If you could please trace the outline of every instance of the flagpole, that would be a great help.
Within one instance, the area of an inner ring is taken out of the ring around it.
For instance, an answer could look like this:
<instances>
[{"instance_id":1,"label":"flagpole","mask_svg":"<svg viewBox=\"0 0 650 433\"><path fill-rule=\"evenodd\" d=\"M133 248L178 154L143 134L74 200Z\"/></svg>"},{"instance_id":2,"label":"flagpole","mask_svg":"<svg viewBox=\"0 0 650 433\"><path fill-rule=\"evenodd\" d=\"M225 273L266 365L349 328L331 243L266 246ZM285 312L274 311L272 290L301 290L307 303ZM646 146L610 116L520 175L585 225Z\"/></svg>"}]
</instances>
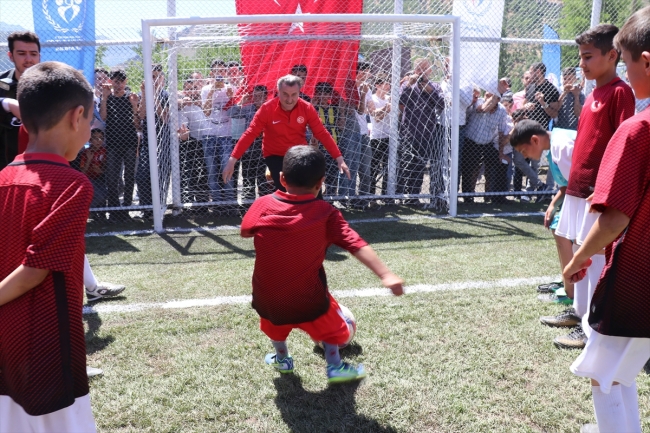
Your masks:
<instances>
[{"instance_id":1,"label":"flagpole","mask_svg":"<svg viewBox=\"0 0 650 433\"><path fill-rule=\"evenodd\" d=\"M398 164L397 153L399 142L399 116L399 109L400 87L401 74L402 40L399 38L402 33L402 22L395 22L393 26L395 38L393 41L392 62L391 79L391 97L390 95L391 110L389 116L390 129L389 142L388 171L388 176L387 191L388 195L394 195L396 190L397 164ZM394 9L394 15L403 15L403 0L395 0Z\"/></svg>"}]
</instances>

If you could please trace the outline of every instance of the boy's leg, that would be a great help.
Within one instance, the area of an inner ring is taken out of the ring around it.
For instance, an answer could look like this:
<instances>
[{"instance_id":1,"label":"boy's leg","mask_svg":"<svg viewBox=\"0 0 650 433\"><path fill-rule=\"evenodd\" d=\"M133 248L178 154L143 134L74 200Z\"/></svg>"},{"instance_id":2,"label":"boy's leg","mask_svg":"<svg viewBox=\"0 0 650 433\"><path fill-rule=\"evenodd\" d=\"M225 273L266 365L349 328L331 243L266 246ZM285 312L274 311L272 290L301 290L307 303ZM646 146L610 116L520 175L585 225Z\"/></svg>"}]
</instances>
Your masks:
<instances>
[{"instance_id":1,"label":"boy's leg","mask_svg":"<svg viewBox=\"0 0 650 433\"><path fill-rule=\"evenodd\" d=\"M625 413L627 421L627 431L634 433L641 433L641 425L639 412L637 387L635 382L630 386L621 385L621 390L622 400L625 407Z\"/></svg>"},{"instance_id":2,"label":"boy's leg","mask_svg":"<svg viewBox=\"0 0 650 433\"><path fill-rule=\"evenodd\" d=\"M268 320L260 317L260 330L266 334L270 339L272 344L275 349L275 353L270 353L265 356L265 362L273 367L281 373L292 373L294 366L292 357L289 354L286 343L286 339L293 328L291 325L275 325Z\"/></svg>"},{"instance_id":3,"label":"boy's leg","mask_svg":"<svg viewBox=\"0 0 650 433\"><path fill-rule=\"evenodd\" d=\"M616 384L611 387L609 394L604 393L596 381L592 380L592 392L594 409L599 431L601 433L612 433L624 431L627 425L626 412L621 393L621 385Z\"/></svg>"},{"instance_id":4,"label":"boy's leg","mask_svg":"<svg viewBox=\"0 0 650 433\"><path fill-rule=\"evenodd\" d=\"M102 283L98 282L89 264L88 258L84 254L84 284L88 301L94 301L103 298L117 296L125 290L125 285L119 285L103 282Z\"/></svg>"}]
</instances>

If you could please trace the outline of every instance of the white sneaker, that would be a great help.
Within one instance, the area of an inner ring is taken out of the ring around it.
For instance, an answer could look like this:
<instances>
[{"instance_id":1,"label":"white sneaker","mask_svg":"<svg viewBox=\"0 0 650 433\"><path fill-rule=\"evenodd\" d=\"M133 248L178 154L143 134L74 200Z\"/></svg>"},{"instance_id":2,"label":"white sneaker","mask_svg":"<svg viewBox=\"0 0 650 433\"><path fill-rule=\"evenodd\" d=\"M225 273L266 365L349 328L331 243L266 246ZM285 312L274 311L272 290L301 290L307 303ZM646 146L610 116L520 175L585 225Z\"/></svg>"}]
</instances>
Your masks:
<instances>
[{"instance_id":1,"label":"white sneaker","mask_svg":"<svg viewBox=\"0 0 650 433\"><path fill-rule=\"evenodd\" d=\"M125 290L125 285L118 285L104 282L100 282L93 290L86 289L86 293L88 301L90 302L105 298L117 296Z\"/></svg>"},{"instance_id":2,"label":"white sneaker","mask_svg":"<svg viewBox=\"0 0 650 433\"><path fill-rule=\"evenodd\" d=\"M86 369L87 374L88 378L90 378L103 375L103 370L89 366L87 366Z\"/></svg>"}]
</instances>

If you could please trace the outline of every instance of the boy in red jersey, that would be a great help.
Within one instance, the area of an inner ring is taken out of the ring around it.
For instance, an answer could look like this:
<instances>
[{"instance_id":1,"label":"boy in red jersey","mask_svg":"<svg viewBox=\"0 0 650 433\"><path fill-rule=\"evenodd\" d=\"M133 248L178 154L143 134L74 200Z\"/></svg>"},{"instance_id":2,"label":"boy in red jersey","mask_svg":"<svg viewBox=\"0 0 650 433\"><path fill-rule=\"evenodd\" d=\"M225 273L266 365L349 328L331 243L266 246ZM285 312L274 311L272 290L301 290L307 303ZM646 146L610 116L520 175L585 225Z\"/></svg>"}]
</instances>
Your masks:
<instances>
[{"instance_id":1,"label":"boy in red jersey","mask_svg":"<svg viewBox=\"0 0 650 433\"><path fill-rule=\"evenodd\" d=\"M285 341L293 329L300 329L308 333L312 339L324 342L328 381L334 383L356 380L366 377L363 365L355 366L340 361L339 346L349 340L349 330L336 301L329 292L323 263L327 249L332 243L347 250L382 279L382 284L398 296L403 294L403 281L389 270L370 247L346 222L340 212L328 203L317 198L325 177L325 159L322 153L313 147L298 145L290 148L285 155L279 180L288 192L277 191L254 202L242 221L241 237L254 237L256 257L253 279L253 307L261 317L260 328L272 341L275 351L266 356L265 361L282 373L292 373L294 365Z\"/></svg>"},{"instance_id":2,"label":"boy in red jersey","mask_svg":"<svg viewBox=\"0 0 650 433\"><path fill-rule=\"evenodd\" d=\"M620 125L606 149L598 174L591 206L597 219L564 272L564 278L576 281L588 266L592 256L616 240L590 304L588 323L592 330L585 349L572 365L571 370L575 375L591 378L595 414L600 432L641 432L635 378L650 356L650 301L648 281L650 274L650 257L648 253L650 216L650 111L645 109ZM650 98L650 7L645 7L630 17L616 37L615 42L627 67L628 77L637 99Z\"/></svg>"},{"instance_id":3,"label":"boy in red jersey","mask_svg":"<svg viewBox=\"0 0 650 433\"><path fill-rule=\"evenodd\" d=\"M631 88L617 76L616 67L620 55L613 45L613 39L619 29L613 25L601 24L576 37L580 54L580 65L586 78L596 81L596 89L586 98L578 125L577 136L575 141L569 178L561 216L555 233L573 241L575 249L584 242L585 238L598 216L589 212L590 204L587 199L594 191L596 179L603 155L613 134L622 122L633 115L635 111L635 99ZM574 307L578 316L582 318L582 325L568 335L556 338L555 343L559 348L583 348L590 331L586 321L589 303L600 274L605 264L604 250L596 253L593 258L594 264L589 268L586 278L574 286Z\"/></svg>"},{"instance_id":4,"label":"boy in red jersey","mask_svg":"<svg viewBox=\"0 0 650 433\"><path fill-rule=\"evenodd\" d=\"M80 72L62 63L46 62L31 67L23 75L18 86L18 97L23 123L29 133L30 140L26 151L0 172L0 237L3 243L0 253L0 401L0 432L95 432L95 425L90 405L82 315L84 259L84 232L93 190L87 177L69 166L68 161L73 160L89 138L92 119L93 91Z\"/></svg>"}]
</instances>

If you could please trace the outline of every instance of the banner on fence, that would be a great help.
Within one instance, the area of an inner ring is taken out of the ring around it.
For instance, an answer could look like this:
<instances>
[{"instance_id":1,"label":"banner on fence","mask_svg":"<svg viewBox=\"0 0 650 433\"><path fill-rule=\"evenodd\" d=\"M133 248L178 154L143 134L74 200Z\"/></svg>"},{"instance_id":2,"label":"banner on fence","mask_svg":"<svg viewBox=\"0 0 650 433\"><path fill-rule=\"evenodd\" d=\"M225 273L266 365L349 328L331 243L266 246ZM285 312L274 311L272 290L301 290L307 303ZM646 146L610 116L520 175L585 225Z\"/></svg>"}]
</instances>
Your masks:
<instances>
[{"instance_id":1,"label":"banner on fence","mask_svg":"<svg viewBox=\"0 0 650 433\"><path fill-rule=\"evenodd\" d=\"M481 88L495 93L497 90L499 66L500 44L505 0L454 0L453 15L460 16L461 20L460 76L461 86L469 84L476 84Z\"/></svg>"},{"instance_id":2,"label":"banner on fence","mask_svg":"<svg viewBox=\"0 0 650 433\"><path fill-rule=\"evenodd\" d=\"M560 85L561 70L561 47L556 44L544 44L542 52L542 61L546 67L546 74L549 81L557 87ZM543 38L548 40L559 39L558 33L545 23L543 29Z\"/></svg>"},{"instance_id":3,"label":"banner on fence","mask_svg":"<svg viewBox=\"0 0 650 433\"><path fill-rule=\"evenodd\" d=\"M95 0L32 0L34 28L40 39L41 43L54 43L60 46L42 47L41 57L42 61L60 61L82 71L91 84L94 83L95 42Z\"/></svg>"},{"instance_id":4,"label":"banner on fence","mask_svg":"<svg viewBox=\"0 0 650 433\"><path fill-rule=\"evenodd\" d=\"M282 25L250 24L239 25L239 34L246 37L270 36L270 40L262 41L248 40L243 42L241 46L242 61L249 86L264 84L270 89L274 89L278 78L289 73L294 65L304 64L308 70L307 80L303 89L304 94L312 95L315 84L319 82L330 82L342 95L349 87L352 73L356 70L359 46L359 40L289 40L284 37L318 35L361 35L361 23L321 23L295 22ZM256 2L245 0L236 0L237 15L275 14L339 14L362 13L364 0L323 0L316 2L312 0L295 0L283 1L263 0ZM261 69L259 65L269 66Z\"/></svg>"}]
</instances>

